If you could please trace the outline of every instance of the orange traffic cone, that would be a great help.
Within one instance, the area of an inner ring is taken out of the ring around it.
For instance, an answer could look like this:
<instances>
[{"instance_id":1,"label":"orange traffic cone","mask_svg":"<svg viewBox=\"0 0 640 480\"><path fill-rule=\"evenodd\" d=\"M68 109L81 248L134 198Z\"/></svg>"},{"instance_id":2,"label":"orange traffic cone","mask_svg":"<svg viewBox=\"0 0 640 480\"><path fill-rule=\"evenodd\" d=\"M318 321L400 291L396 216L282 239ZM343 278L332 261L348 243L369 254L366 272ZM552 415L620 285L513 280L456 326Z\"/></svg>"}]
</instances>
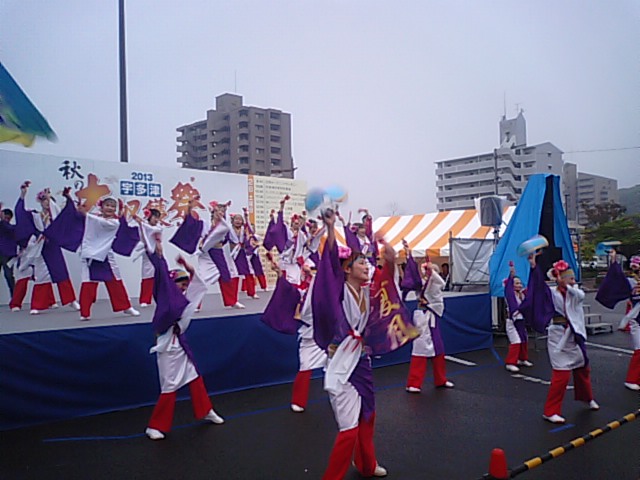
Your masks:
<instances>
[{"instance_id":1,"label":"orange traffic cone","mask_svg":"<svg viewBox=\"0 0 640 480\"><path fill-rule=\"evenodd\" d=\"M489 470L489 474L492 478L501 480L509 478L509 474L507 466L506 458L505 454L503 450L498 448L492 449Z\"/></svg>"}]
</instances>

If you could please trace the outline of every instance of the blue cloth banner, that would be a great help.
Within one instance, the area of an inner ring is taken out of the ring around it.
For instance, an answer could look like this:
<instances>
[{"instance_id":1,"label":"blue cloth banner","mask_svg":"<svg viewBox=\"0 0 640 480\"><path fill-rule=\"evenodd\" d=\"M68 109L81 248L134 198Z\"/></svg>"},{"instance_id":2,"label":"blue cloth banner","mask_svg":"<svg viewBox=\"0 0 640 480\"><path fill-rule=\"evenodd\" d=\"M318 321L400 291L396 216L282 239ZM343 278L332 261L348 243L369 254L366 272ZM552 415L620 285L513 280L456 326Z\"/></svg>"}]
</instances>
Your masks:
<instances>
[{"instance_id":1,"label":"blue cloth banner","mask_svg":"<svg viewBox=\"0 0 640 480\"><path fill-rule=\"evenodd\" d=\"M145 406L154 404L159 394L158 376L155 356L148 353L155 340L151 324L126 325L0 335L0 431L53 421ZM278 333L261 322L259 314L194 320L186 334L198 367L211 394L292 382L299 367L296 336ZM445 315L441 327L447 353L452 354L488 348L492 345L490 298L488 294L445 298ZM410 361L410 344L374 360L374 367L391 365ZM186 399L190 394L186 388L179 391L179 398ZM415 301L407 305L411 311L415 306Z\"/></svg>"}]
</instances>

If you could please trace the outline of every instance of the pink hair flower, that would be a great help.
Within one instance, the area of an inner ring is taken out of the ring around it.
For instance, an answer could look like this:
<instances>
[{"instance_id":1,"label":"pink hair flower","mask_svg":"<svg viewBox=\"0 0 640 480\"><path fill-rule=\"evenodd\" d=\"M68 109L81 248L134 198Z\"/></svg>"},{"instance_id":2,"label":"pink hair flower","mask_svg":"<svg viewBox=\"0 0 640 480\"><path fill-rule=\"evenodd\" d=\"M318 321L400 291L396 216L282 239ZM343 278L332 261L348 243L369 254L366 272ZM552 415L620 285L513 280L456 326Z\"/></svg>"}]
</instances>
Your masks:
<instances>
[{"instance_id":1,"label":"pink hair flower","mask_svg":"<svg viewBox=\"0 0 640 480\"><path fill-rule=\"evenodd\" d=\"M553 268L558 272L562 272L569 269L570 268L568 263L567 262L563 260L559 260L553 264Z\"/></svg>"},{"instance_id":2,"label":"pink hair flower","mask_svg":"<svg viewBox=\"0 0 640 480\"><path fill-rule=\"evenodd\" d=\"M351 256L352 252L351 248L348 247L338 246L338 255L341 260L347 259Z\"/></svg>"}]
</instances>

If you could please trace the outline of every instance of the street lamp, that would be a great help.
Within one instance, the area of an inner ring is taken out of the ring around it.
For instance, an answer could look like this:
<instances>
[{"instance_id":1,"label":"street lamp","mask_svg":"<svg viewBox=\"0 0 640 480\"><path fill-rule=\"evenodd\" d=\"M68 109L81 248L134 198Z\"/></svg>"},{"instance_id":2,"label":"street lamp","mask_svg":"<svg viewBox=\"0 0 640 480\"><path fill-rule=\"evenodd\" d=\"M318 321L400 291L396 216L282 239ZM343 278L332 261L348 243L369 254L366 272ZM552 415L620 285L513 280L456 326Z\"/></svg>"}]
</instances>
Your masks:
<instances>
[{"instance_id":1,"label":"street lamp","mask_svg":"<svg viewBox=\"0 0 640 480\"><path fill-rule=\"evenodd\" d=\"M126 70L125 47L125 28L124 5L124 0L119 0L119 73L120 95L120 161L124 163L128 162L127 104L126 83Z\"/></svg>"}]
</instances>

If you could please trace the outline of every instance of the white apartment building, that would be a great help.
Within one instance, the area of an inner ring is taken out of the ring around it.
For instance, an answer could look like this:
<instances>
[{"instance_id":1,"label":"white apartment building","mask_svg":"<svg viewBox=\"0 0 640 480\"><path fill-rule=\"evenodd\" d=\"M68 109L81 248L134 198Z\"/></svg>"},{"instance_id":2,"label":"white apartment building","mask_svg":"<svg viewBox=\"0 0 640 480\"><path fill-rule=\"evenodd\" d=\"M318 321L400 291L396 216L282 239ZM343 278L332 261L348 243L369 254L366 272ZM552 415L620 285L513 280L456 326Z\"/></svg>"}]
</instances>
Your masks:
<instances>
[{"instance_id":1,"label":"white apartment building","mask_svg":"<svg viewBox=\"0 0 640 480\"><path fill-rule=\"evenodd\" d=\"M577 199L578 221L579 225L587 225L588 222L584 207L585 204L592 206L612 202L619 203L619 196L617 180L601 176L578 172L577 183L577 191L578 195Z\"/></svg>"},{"instance_id":2,"label":"white apartment building","mask_svg":"<svg viewBox=\"0 0 640 480\"><path fill-rule=\"evenodd\" d=\"M500 134L500 146L492 152L473 155L466 157L436 161L437 208L439 212L457 209L474 209L474 198L496 194L505 196L512 205L517 202L530 176L539 173L551 173L562 176L563 172L563 152L550 142L528 146L526 140L526 122L521 111L516 118L508 119L503 116L499 124Z\"/></svg>"}]
</instances>

